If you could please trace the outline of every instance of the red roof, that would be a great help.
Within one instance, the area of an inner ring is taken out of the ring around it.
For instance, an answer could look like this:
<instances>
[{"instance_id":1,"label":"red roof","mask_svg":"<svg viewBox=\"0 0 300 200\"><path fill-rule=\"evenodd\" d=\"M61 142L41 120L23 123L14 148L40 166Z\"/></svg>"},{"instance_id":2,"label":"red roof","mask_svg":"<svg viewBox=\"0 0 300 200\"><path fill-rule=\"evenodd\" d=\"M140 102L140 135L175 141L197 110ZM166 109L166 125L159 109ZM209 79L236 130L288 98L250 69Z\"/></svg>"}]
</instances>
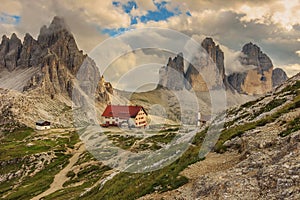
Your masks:
<instances>
[{"instance_id":1,"label":"red roof","mask_svg":"<svg viewBox=\"0 0 300 200\"><path fill-rule=\"evenodd\" d=\"M107 106L102 115L104 117L110 117L127 118L135 118L138 113L141 109L147 114L142 106L135 106L117 105L107 105Z\"/></svg>"}]
</instances>

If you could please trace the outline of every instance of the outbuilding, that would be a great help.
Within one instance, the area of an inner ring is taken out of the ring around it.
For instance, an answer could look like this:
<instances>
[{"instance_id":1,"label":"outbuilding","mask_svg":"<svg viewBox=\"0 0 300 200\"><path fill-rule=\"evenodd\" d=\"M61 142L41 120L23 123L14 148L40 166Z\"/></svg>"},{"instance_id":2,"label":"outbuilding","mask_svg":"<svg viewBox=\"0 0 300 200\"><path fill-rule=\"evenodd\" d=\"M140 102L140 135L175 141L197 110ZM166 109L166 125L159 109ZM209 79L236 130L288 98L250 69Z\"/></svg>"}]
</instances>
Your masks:
<instances>
[{"instance_id":1,"label":"outbuilding","mask_svg":"<svg viewBox=\"0 0 300 200\"><path fill-rule=\"evenodd\" d=\"M46 130L51 128L51 123L48 121L42 120L38 120L36 123L36 129L39 130Z\"/></svg>"}]
</instances>

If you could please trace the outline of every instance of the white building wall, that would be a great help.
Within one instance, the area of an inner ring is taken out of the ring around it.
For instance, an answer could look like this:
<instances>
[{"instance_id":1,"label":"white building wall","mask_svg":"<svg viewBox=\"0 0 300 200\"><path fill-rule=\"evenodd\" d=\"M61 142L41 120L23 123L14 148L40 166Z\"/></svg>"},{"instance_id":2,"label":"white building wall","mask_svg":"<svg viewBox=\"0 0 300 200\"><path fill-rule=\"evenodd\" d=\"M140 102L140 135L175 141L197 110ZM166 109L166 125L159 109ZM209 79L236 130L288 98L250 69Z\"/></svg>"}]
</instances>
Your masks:
<instances>
[{"instance_id":1,"label":"white building wall","mask_svg":"<svg viewBox=\"0 0 300 200\"><path fill-rule=\"evenodd\" d=\"M49 126L42 126L36 125L36 129L39 130L46 130L52 128Z\"/></svg>"},{"instance_id":2,"label":"white building wall","mask_svg":"<svg viewBox=\"0 0 300 200\"><path fill-rule=\"evenodd\" d=\"M145 112L144 112L142 108L138 113L136 117L135 118L135 122L137 127L139 127L146 126L147 124L147 116Z\"/></svg>"}]
</instances>

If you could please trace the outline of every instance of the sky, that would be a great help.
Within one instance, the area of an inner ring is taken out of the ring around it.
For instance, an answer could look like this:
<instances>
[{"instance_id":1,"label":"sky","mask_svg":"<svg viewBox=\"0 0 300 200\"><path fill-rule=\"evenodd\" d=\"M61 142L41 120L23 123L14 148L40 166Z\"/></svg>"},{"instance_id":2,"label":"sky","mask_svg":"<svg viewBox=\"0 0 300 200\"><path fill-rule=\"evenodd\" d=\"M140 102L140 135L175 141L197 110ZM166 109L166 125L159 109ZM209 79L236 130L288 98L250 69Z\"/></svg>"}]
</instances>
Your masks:
<instances>
[{"instance_id":1,"label":"sky","mask_svg":"<svg viewBox=\"0 0 300 200\"><path fill-rule=\"evenodd\" d=\"M81 0L66 0L62 1L56 0L0 0L1 4L0 11L0 35L5 34L9 36L14 32L22 39L28 31L33 37L37 37L41 26L49 24L54 16L60 16L64 18L74 35L80 49L89 54L103 42L110 38L115 38L130 31L150 27L165 28L177 31L200 42L206 37L212 37L225 53L225 65L227 74L244 69L236 61L244 44L251 42L256 44L272 59L274 67L283 68L290 77L300 71L300 0L247 0L243 1L233 0L120 0L95 0L91 1ZM143 51L133 51L117 58L111 67L125 73L136 65L148 65L155 60L155 69L153 73L158 73L160 64L165 65L170 52L162 53ZM161 40L166 39L160 35ZM125 49L127 44L123 44Z\"/></svg>"}]
</instances>

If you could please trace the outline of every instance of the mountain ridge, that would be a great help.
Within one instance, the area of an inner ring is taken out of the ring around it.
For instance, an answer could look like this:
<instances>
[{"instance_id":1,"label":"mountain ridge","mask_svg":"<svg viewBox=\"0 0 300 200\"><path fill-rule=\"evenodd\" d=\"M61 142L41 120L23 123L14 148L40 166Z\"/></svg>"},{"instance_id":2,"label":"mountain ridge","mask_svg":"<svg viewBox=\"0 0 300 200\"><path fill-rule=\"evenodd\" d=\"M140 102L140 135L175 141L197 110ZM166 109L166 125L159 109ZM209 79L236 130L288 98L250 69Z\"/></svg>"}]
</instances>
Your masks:
<instances>
[{"instance_id":1,"label":"mountain ridge","mask_svg":"<svg viewBox=\"0 0 300 200\"><path fill-rule=\"evenodd\" d=\"M55 16L49 26L42 26L36 41L29 33L25 34L23 44L14 32L10 39L5 36L1 37L3 38L0 47L0 69L10 72L17 70L32 68L37 68L39 71L32 76L27 78L21 91L28 91L34 89L39 89L43 88L45 93L53 98L56 95L63 95L72 98L72 93L74 85L74 79L76 79L77 73L82 64L86 61L93 72L89 74L94 74L92 82L100 82L101 75L94 61L88 61L92 59L82 52L84 51L78 49L74 36L70 31L63 18ZM106 87L99 84L97 89L100 96L106 96L103 99L99 98L98 99L104 102L109 101L107 92L112 90L112 88L102 89Z\"/></svg>"}]
</instances>

